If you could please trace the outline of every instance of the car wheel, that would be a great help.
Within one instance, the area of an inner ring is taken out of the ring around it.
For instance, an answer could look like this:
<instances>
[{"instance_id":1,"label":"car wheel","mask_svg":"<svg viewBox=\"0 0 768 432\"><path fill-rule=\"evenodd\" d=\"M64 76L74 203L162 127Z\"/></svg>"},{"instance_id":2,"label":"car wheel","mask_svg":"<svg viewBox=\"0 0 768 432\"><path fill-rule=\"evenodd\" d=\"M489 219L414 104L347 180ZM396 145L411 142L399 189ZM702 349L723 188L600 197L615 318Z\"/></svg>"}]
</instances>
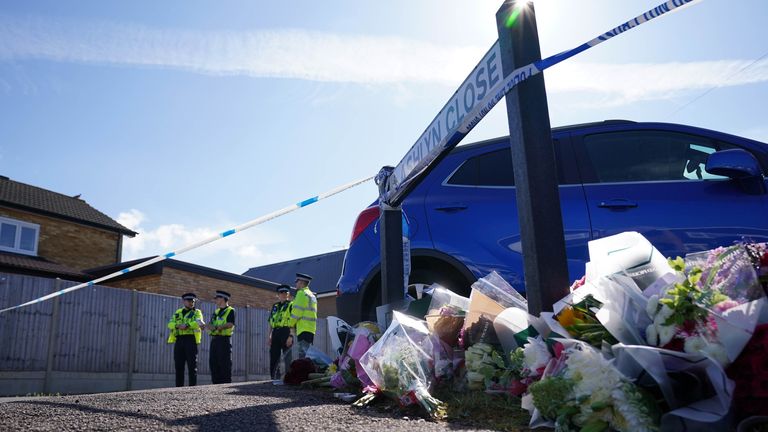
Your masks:
<instances>
[{"instance_id":1,"label":"car wheel","mask_svg":"<svg viewBox=\"0 0 768 432\"><path fill-rule=\"evenodd\" d=\"M417 290L420 286L424 290L436 283L460 295L467 295L471 289L464 280L451 272L421 268L413 270L409 278L409 293L412 297L417 298Z\"/></svg>"}]
</instances>

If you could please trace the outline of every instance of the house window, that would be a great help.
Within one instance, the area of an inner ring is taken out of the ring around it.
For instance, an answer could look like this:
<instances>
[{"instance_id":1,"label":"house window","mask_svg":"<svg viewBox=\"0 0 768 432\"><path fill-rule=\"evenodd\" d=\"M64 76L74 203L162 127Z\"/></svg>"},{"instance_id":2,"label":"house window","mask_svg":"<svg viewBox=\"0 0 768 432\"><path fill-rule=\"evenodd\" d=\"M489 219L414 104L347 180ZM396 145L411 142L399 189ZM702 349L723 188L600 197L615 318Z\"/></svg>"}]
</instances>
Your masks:
<instances>
[{"instance_id":1,"label":"house window","mask_svg":"<svg viewBox=\"0 0 768 432\"><path fill-rule=\"evenodd\" d=\"M30 255L37 255L37 248L39 236L39 225L20 221L3 217L0 217L0 251L6 251Z\"/></svg>"}]
</instances>

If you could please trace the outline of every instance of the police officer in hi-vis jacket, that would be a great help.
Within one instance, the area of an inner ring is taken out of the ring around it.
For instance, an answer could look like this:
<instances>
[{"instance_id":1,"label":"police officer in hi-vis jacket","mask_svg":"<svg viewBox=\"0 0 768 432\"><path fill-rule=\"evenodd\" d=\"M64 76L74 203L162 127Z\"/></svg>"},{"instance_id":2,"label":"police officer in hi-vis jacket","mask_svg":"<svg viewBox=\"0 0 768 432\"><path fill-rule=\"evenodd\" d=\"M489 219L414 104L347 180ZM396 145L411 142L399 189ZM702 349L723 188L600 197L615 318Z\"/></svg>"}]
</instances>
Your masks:
<instances>
[{"instance_id":1,"label":"police officer in hi-vis jacket","mask_svg":"<svg viewBox=\"0 0 768 432\"><path fill-rule=\"evenodd\" d=\"M293 344L293 337L290 331L290 316L291 312L290 289L288 285L283 284L276 288L279 301L273 304L270 311L269 322L270 329L268 343L270 350L270 368L271 378L275 380L281 379L278 373L281 356L283 357L286 373L292 360L291 348Z\"/></svg>"},{"instance_id":2,"label":"police officer in hi-vis jacket","mask_svg":"<svg viewBox=\"0 0 768 432\"><path fill-rule=\"evenodd\" d=\"M167 343L174 343L174 357L176 377L176 386L181 388L184 384L184 369L187 365L190 386L195 386L197 382L197 368L198 346L201 342L202 330L204 326L202 311L194 307L197 296L193 293L187 293L181 296L184 307L175 311L167 325L171 332Z\"/></svg>"},{"instance_id":3,"label":"police officer in hi-vis jacket","mask_svg":"<svg viewBox=\"0 0 768 432\"><path fill-rule=\"evenodd\" d=\"M231 383L232 363L232 349L231 338L235 325L235 310L227 304L231 296L228 292L217 290L214 299L217 306L207 327L211 336L209 364L211 372L212 384L227 383Z\"/></svg>"},{"instance_id":4,"label":"police officer in hi-vis jacket","mask_svg":"<svg viewBox=\"0 0 768 432\"><path fill-rule=\"evenodd\" d=\"M296 273L295 287L297 291L296 296L292 304L290 325L295 328L298 346L298 354L299 358L304 358L308 349L312 346L316 332L317 310L317 300L315 294L311 291L309 287L312 277L308 275L300 273Z\"/></svg>"}]
</instances>

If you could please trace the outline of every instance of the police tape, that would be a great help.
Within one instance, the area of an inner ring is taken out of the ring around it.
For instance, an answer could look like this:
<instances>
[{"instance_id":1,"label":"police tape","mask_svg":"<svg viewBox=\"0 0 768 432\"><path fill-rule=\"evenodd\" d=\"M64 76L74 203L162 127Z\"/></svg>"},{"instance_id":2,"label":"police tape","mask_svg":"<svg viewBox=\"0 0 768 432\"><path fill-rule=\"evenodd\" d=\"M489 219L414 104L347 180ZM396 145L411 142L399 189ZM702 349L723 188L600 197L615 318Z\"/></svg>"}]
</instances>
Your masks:
<instances>
[{"instance_id":1,"label":"police tape","mask_svg":"<svg viewBox=\"0 0 768 432\"><path fill-rule=\"evenodd\" d=\"M207 244L253 227L268 221L274 219L332 196L373 179L373 175L366 178L354 181L343 185L321 194L268 214L252 220L218 234L181 248L175 251L169 252L140 263L102 277L84 283L60 290L42 297L27 302L22 304L0 310L1 313L24 307L51 299L76 290L95 285L96 284L131 272L200 247Z\"/></svg>"},{"instance_id":2,"label":"police tape","mask_svg":"<svg viewBox=\"0 0 768 432\"><path fill-rule=\"evenodd\" d=\"M457 145L491 110L512 88L547 69L612 38L668 13L702 0L669 0L581 45L516 69L490 88L485 96L476 103L451 130L444 134L442 140L426 141L427 151L421 148L423 142L421 136L397 165L387 180L386 190L381 196L381 201L391 205L396 205L401 202L411 183L441 155ZM439 122L440 112L433 122ZM424 134L428 134L432 124L430 124ZM418 157L417 161L412 165L412 161Z\"/></svg>"},{"instance_id":3,"label":"police tape","mask_svg":"<svg viewBox=\"0 0 768 432\"><path fill-rule=\"evenodd\" d=\"M490 90L487 97L475 106L473 110L468 113L457 129L460 132L466 135L513 87L551 67L614 37L653 19L682 7L702 0L671 0L654 8L575 48L559 53L525 66L516 69Z\"/></svg>"}]
</instances>

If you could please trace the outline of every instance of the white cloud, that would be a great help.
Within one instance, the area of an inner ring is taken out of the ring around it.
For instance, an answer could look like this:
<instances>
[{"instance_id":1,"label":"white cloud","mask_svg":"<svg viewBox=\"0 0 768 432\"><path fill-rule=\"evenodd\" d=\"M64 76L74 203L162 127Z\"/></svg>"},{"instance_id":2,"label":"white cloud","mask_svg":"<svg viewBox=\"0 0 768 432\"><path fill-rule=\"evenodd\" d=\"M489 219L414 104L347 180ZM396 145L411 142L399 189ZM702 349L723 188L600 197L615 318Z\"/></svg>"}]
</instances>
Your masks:
<instances>
[{"instance_id":1,"label":"white cloud","mask_svg":"<svg viewBox=\"0 0 768 432\"><path fill-rule=\"evenodd\" d=\"M456 85L466 74L466 65L485 51L476 47L443 46L395 37L378 37L345 35L297 30L247 31L195 31L156 29L138 25L101 22L82 22L41 18L19 18L0 15L0 59L42 59L71 62L177 68L200 73L265 77L293 78L317 81L362 83L389 83L407 81L423 82L427 81Z\"/></svg>"},{"instance_id":2,"label":"white cloud","mask_svg":"<svg viewBox=\"0 0 768 432\"><path fill-rule=\"evenodd\" d=\"M753 64L747 60L718 60L712 61L658 63L605 64L566 62L546 71L546 84L548 91L565 93L576 92L590 95L584 98L583 106L617 106L641 101L671 99L693 91L703 91L713 88L759 83L768 81L768 59Z\"/></svg>"},{"instance_id":3,"label":"white cloud","mask_svg":"<svg viewBox=\"0 0 768 432\"><path fill-rule=\"evenodd\" d=\"M152 28L140 25L105 22L86 22L46 18L20 18L0 14L0 60L39 59L80 63L169 68L214 75L241 75L263 78L284 78L331 82L395 86L395 98L408 97L401 84L414 83L431 83L456 88L489 47L442 45L397 37L380 37L285 29L254 31L198 31ZM616 106L641 101L676 98L689 92L717 87L768 82L768 59L742 70L750 60L733 59L688 62L613 64L581 63L577 60L562 63L547 71L547 87L551 92L581 94L584 106ZM317 95L319 100L336 97L331 95Z\"/></svg>"},{"instance_id":4,"label":"white cloud","mask_svg":"<svg viewBox=\"0 0 768 432\"><path fill-rule=\"evenodd\" d=\"M205 245L179 256L179 260L185 261L236 273L241 273L251 267L287 259L292 255L285 247L286 242L279 233L260 227L256 227ZM180 224L167 224L148 229L143 226L149 219L137 208L118 214L117 221L128 228L139 233L133 238L124 238L123 249L123 260L127 261L139 258L167 253L214 236L235 224L215 228L205 227L190 227Z\"/></svg>"}]
</instances>

